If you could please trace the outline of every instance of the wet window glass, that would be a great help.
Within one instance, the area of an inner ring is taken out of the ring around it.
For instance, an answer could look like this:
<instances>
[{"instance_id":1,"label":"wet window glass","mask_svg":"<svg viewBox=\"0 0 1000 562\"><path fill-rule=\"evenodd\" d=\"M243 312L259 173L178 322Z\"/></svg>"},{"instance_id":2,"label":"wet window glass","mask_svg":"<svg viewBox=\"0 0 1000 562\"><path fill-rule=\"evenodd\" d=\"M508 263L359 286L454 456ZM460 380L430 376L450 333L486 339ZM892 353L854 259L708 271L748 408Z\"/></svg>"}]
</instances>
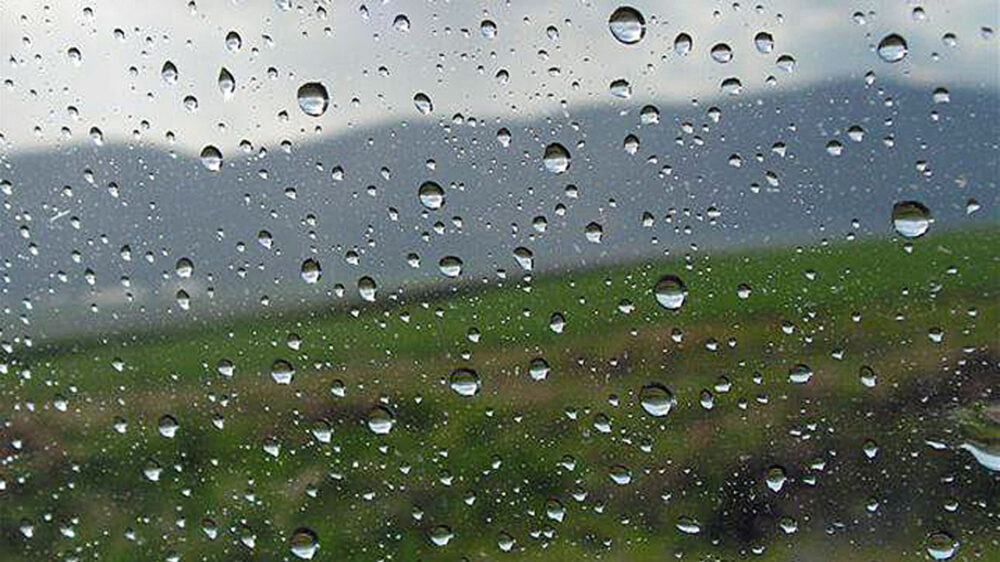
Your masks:
<instances>
[{"instance_id":1,"label":"wet window glass","mask_svg":"<svg viewBox=\"0 0 1000 562\"><path fill-rule=\"evenodd\" d=\"M0 9L0 558L11 561L200 560L1000 560L997 495L1000 480L1000 51L996 1L553 2L254 0L144 2L7 0Z\"/></svg>"}]
</instances>

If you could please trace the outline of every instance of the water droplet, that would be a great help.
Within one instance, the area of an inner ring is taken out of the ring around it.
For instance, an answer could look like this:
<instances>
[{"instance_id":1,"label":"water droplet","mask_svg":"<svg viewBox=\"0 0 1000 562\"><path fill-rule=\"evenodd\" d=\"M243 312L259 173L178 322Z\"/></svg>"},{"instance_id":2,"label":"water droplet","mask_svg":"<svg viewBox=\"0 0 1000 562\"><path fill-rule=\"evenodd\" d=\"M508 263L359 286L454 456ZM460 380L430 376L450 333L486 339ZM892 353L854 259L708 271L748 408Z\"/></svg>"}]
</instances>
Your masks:
<instances>
[{"instance_id":1,"label":"water droplet","mask_svg":"<svg viewBox=\"0 0 1000 562\"><path fill-rule=\"evenodd\" d=\"M218 85L220 90L226 99L231 98L235 92L235 79L231 73L227 69L223 67L220 71L218 78Z\"/></svg>"},{"instance_id":2,"label":"water droplet","mask_svg":"<svg viewBox=\"0 0 1000 562\"><path fill-rule=\"evenodd\" d=\"M177 67L170 61L165 61L161 70L161 76L164 81L169 84L174 84L178 81L179 75Z\"/></svg>"},{"instance_id":3,"label":"water droplet","mask_svg":"<svg viewBox=\"0 0 1000 562\"><path fill-rule=\"evenodd\" d=\"M959 542L946 532L940 531L928 536L926 540L926 551L934 560L946 560L952 558L959 548Z\"/></svg>"},{"instance_id":4,"label":"water droplet","mask_svg":"<svg viewBox=\"0 0 1000 562\"><path fill-rule=\"evenodd\" d=\"M619 41L624 44L635 44L643 39L645 32L645 21L643 15L632 7L620 7L612 13L609 19L608 26L613 36Z\"/></svg>"},{"instance_id":5,"label":"water droplet","mask_svg":"<svg viewBox=\"0 0 1000 562\"><path fill-rule=\"evenodd\" d=\"M950 103L950 92L946 88L940 87L934 90L932 94L932 99L933 103L937 104L941 104Z\"/></svg>"},{"instance_id":6,"label":"water droplet","mask_svg":"<svg viewBox=\"0 0 1000 562\"><path fill-rule=\"evenodd\" d=\"M750 286L744 283L745 284L740 284L737 288L737 294L738 298L742 299L746 299L750 297L752 291L751 290Z\"/></svg>"},{"instance_id":7,"label":"water droplet","mask_svg":"<svg viewBox=\"0 0 1000 562\"><path fill-rule=\"evenodd\" d=\"M546 379L550 371L550 367L548 363L544 358L533 358L529 366L529 374L532 379L536 381L540 381Z\"/></svg>"},{"instance_id":8,"label":"water droplet","mask_svg":"<svg viewBox=\"0 0 1000 562\"><path fill-rule=\"evenodd\" d=\"M585 238L592 243L601 243L603 235L603 226L596 222L592 222L585 226Z\"/></svg>"},{"instance_id":9,"label":"water droplet","mask_svg":"<svg viewBox=\"0 0 1000 562\"><path fill-rule=\"evenodd\" d=\"M454 278L461 275L463 263L460 258L453 256L447 256L439 259L439 270L445 277Z\"/></svg>"},{"instance_id":10,"label":"water droplet","mask_svg":"<svg viewBox=\"0 0 1000 562\"><path fill-rule=\"evenodd\" d=\"M242 45L242 40L239 34L235 31L230 31L225 38L225 44L227 49L231 52L235 52L239 51Z\"/></svg>"},{"instance_id":11,"label":"water droplet","mask_svg":"<svg viewBox=\"0 0 1000 562\"><path fill-rule=\"evenodd\" d=\"M423 93L418 93L414 95L413 101L415 106L421 114L427 115L433 111L433 105L429 97Z\"/></svg>"},{"instance_id":12,"label":"water droplet","mask_svg":"<svg viewBox=\"0 0 1000 562\"><path fill-rule=\"evenodd\" d=\"M660 119L660 113L657 107L650 105L645 105L640 112L640 123L643 125L650 125L659 123Z\"/></svg>"},{"instance_id":13,"label":"water droplet","mask_svg":"<svg viewBox=\"0 0 1000 562\"><path fill-rule=\"evenodd\" d=\"M521 246L514 249L513 251L513 255L519 266L525 271L531 271L533 268L533 255L532 251L525 247Z\"/></svg>"},{"instance_id":14,"label":"water droplet","mask_svg":"<svg viewBox=\"0 0 1000 562\"><path fill-rule=\"evenodd\" d=\"M297 94L298 103L303 112L310 116L317 117L323 115L327 109L329 104L329 96L327 90L324 85L318 82L308 82L299 87Z\"/></svg>"},{"instance_id":15,"label":"water droplet","mask_svg":"<svg viewBox=\"0 0 1000 562\"><path fill-rule=\"evenodd\" d=\"M921 203L916 201L905 201L894 204L892 212L892 219L895 230L901 235L907 238L916 238L921 236L926 233L930 225L930 212L928 208Z\"/></svg>"},{"instance_id":16,"label":"water droplet","mask_svg":"<svg viewBox=\"0 0 1000 562\"><path fill-rule=\"evenodd\" d=\"M290 539L290 549L293 555L300 559L304 559L308 560L313 558L319 548L318 536L310 529L304 527L300 527L294 531Z\"/></svg>"},{"instance_id":17,"label":"water droplet","mask_svg":"<svg viewBox=\"0 0 1000 562\"><path fill-rule=\"evenodd\" d=\"M369 411L367 417L367 425L372 432L379 435L385 435L391 432L396 422L395 417L389 409L383 406L376 406Z\"/></svg>"},{"instance_id":18,"label":"water droplet","mask_svg":"<svg viewBox=\"0 0 1000 562\"><path fill-rule=\"evenodd\" d=\"M737 77L730 77L723 80L720 85L720 89L725 95L735 96L741 94L743 90L742 82Z\"/></svg>"},{"instance_id":19,"label":"water droplet","mask_svg":"<svg viewBox=\"0 0 1000 562\"><path fill-rule=\"evenodd\" d=\"M302 279L309 284L317 283L321 277L322 272L320 264L317 260L310 258L302 262L300 271Z\"/></svg>"},{"instance_id":20,"label":"water droplet","mask_svg":"<svg viewBox=\"0 0 1000 562\"><path fill-rule=\"evenodd\" d=\"M213 172L217 172L221 170L223 163L223 157L219 149L211 145L209 145L204 147L200 154L200 158L202 163L205 168Z\"/></svg>"},{"instance_id":21,"label":"water droplet","mask_svg":"<svg viewBox=\"0 0 1000 562\"><path fill-rule=\"evenodd\" d=\"M609 90L612 96L622 99L627 99L631 97L632 93L631 85L624 79L617 79L610 83Z\"/></svg>"},{"instance_id":22,"label":"water droplet","mask_svg":"<svg viewBox=\"0 0 1000 562\"><path fill-rule=\"evenodd\" d=\"M792 73L794 71L796 63L795 59L790 55L785 54L778 57L776 61L776 66L781 70L788 73Z\"/></svg>"},{"instance_id":23,"label":"water droplet","mask_svg":"<svg viewBox=\"0 0 1000 562\"><path fill-rule=\"evenodd\" d=\"M515 544L515 539L509 534L505 532L501 532L498 536L497 543L498 548L503 552L510 552L513 548Z\"/></svg>"},{"instance_id":24,"label":"water droplet","mask_svg":"<svg viewBox=\"0 0 1000 562\"><path fill-rule=\"evenodd\" d=\"M551 143L545 149L543 157L544 166L547 171L556 174L560 174L565 172L569 169L571 161L571 155L564 146L558 143Z\"/></svg>"},{"instance_id":25,"label":"water droplet","mask_svg":"<svg viewBox=\"0 0 1000 562\"><path fill-rule=\"evenodd\" d=\"M685 56L685 55L689 54L693 46L693 39L688 33L679 33L674 40L674 50L677 55Z\"/></svg>"},{"instance_id":26,"label":"water droplet","mask_svg":"<svg viewBox=\"0 0 1000 562\"><path fill-rule=\"evenodd\" d=\"M278 359L273 362L271 369L271 376L275 382L281 385L287 385L291 383L295 372L293 365L287 361L282 359Z\"/></svg>"},{"instance_id":27,"label":"water droplet","mask_svg":"<svg viewBox=\"0 0 1000 562\"><path fill-rule=\"evenodd\" d=\"M421 204L428 209L434 210L439 209L443 206L445 202L444 191L440 185L432 181L426 181L419 187L418 194Z\"/></svg>"},{"instance_id":28,"label":"water droplet","mask_svg":"<svg viewBox=\"0 0 1000 562\"><path fill-rule=\"evenodd\" d=\"M884 37L879 43L877 47L877 52L881 59L887 62L893 63L901 61L907 55L908 49L908 45L904 38L897 34L891 34Z\"/></svg>"},{"instance_id":29,"label":"water droplet","mask_svg":"<svg viewBox=\"0 0 1000 562\"><path fill-rule=\"evenodd\" d=\"M862 385L868 388L872 388L876 386L877 382L877 376L873 369L869 366L865 365L859 369L859 378Z\"/></svg>"},{"instance_id":30,"label":"water droplet","mask_svg":"<svg viewBox=\"0 0 1000 562\"><path fill-rule=\"evenodd\" d=\"M654 292L656 300L662 307L672 310L676 310L682 307L685 300L687 293L685 286L679 278L673 275L666 275L661 278L654 287Z\"/></svg>"},{"instance_id":31,"label":"water droplet","mask_svg":"<svg viewBox=\"0 0 1000 562\"><path fill-rule=\"evenodd\" d=\"M754 38L754 44L757 50L761 53L769 53L773 50L774 44L773 36L767 32L758 32Z\"/></svg>"},{"instance_id":32,"label":"water droplet","mask_svg":"<svg viewBox=\"0 0 1000 562\"><path fill-rule=\"evenodd\" d=\"M189 278L193 275L194 266L193 262L188 258L180 258L175 265L175 272L178 277L183 278Z\"/></svg>"},{"instance_id":33,"label":"water droplet","mask_svg":"<svg viewBox=\"0 0 1000 562\"><path fill-rule=\"evenodd\" d=\"M565 508L559 500L555 498L551 498L547 500L545 508L546 512L546 516L550 519L561 523L565 518L566 512Z\"/></svg>"},{"instance_id":34,"label":"water droplet","mask_svg":"<svg viewBox=\"0 0 1000 562\"><path fill-rule=\"evenodd\" d=\"M663 385L658 383L650 383L640 389L640 404L643 410L648 414L654 417L663 417L669 414L676 402L673 393Z\"/></svg>"},{"instance_id":35,"label":"water droplet","mask_svg":"<svg viewBox=\"0 0 1000 562\"><path fill-rule=\"evenodd\" d=\"M780 492L787 480L787 476L784 468L780 466L776 465L768 469L765 479L767 487L771 490L776 493Z\"/></svg>"},{"instance_id":36,"label":"water droplet","mask_svg":"<svg viewBox=\"0 0 1000 562\"><path fill-rule=\"evenodd\" d=\"M428 534L429 539L435 546L442 547L446 545L454 538L454 534L448 526L442 525L437 525L430 530Z\"/></svg>"},{"instance_id":37,"label":"water droplet","mask_svg":"<svg viewBox=\"0 0 1000 562\"><path fill-rule=\"evenodd\" d=\"M732 58L732 51L729 45L725 43L718 43L711 48L710 55L715 62L722 63L728 63Z\"/></svg>"},{"instance_id":38,"label":"water droplet","mask_svg":"<svg viewBox=\"0 0 1000 562\"><path fill-rule=\"evenodd\" d=\"M610 468L609 475L610 479L617 485L628 485L632 480L632 474L631 470L623 465L615 465Z\"/></svg>"},{"instance_id":39,"label":"water droplet","mask_svg":"<svg viewBox=\"0 0 1000 562\"><path fill-rule=\"evenodd\" d=\"M359 279L358 284L358 288L359 294L363 300L370 302L374 302L376 298L377 286L373 278L366 276Z\"/></svg>"},{"instance_id":40,"label":"water droplet","mask_svg":"<svg viewBox=\"0 0 1000 562\"><path fill-rule=\"evenodd\" d=\"M802 364L797 364L790 369L788 376L790 382L796 384L807 384L813 375L813 371L808 365Z\"/></svg>"},{"instance_id":41,"label":"water droplet","mask_svg":"<svg viewBox=\"0 0 1000 562\"><path fill-rule=\"evenodd\" d=\"M452 372L449 383L452 390L461 396L470 397L478 393L480 389L480 380L476 372L470 369L460 368Z\"/></svg>"},{"instance_id":42,"label":"water droplet","mask_svg":"<svg viewBox=\"0 0 1000 562\"><path fill-rule=\"evenodd\" d=\"M480 30L482 35L487 38L491 39L496 37L497 33L497 27L496 23L490 20L483 20L480 25Z\"/></svg>"},{"instance_id":43,"label":"water droplet","mask_svg":"<svg viewBox=\"0 0 1000 562\"><path fill-rule=\"evenodd\" d=\"M404 33L408 32L410 28L410 22L408 18L405 14L400 14L395 17L392 25L394 30Z\"/></svg>"},{"instance_id":44,"label":"water droplet","mask_svg":"<svg viewBox=\"0 0 1000 562\"><path fill-rule=\"evenodd\" d=\"M700 523L695 519L688 516L682 516L677 519L676 528L681 532L687 534L698 534L701 530Z\"/></svg>"},{"instance_id":45,"label":"water droplet","mask_svg":"<svg viewBox=\"0 0 1000 562\"><path fill-rule=\"evenodd\" d=\"M158 423L158 431L161 436L168 438L174 438L179 428L179 424L173 416L167 415L160 416Z\"/></svg>"}]
</instances>

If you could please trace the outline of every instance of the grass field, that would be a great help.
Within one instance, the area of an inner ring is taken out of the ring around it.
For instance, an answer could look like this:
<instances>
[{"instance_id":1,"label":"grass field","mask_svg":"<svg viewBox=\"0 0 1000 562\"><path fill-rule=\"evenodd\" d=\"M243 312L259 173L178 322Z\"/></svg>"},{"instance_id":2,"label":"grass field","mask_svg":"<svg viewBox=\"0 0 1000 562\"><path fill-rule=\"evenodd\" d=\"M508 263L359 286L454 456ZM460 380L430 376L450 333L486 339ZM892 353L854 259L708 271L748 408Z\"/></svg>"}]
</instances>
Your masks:
<instances>
[{"instance_id":1,"label":"grass field","mask_svg":"<svg viewBox=\"0 0 1000 562\"><path fill-rule=\"evenodd\" d=\"M859 560L924 559L926 537L942 530L961 542L957 558L1000 559L1000 538L995 499L1000 478L958 447L972 440L985 450L1000 443L985 408L997 402L1000 310L1000 228L974 231L928 234L907 252L899 241L874 240L736 254L716 254L509 281L357 307L356 317L346 306L202 323L190 329L108 336L12 350L0 380L3 408L0 520L0 558L7 560L86 559L115 560L261 560L292 559L289 537L302 526L320 538L315 560L571 559L662 560L682 552L688 559ZM666 417L652 418L640 407L639 389L653 382L671 389L677 404ZM681 310L658 306L651 288L666 273L682 278L689 293ZM473 398L453 392L448 379L457 368L475 369L482 386ZM366 421L377 405L391 412L395 425L387 435L375 435ZM292 384L279 386L270 375L276 359L295 365ZM769 489L764 476L779 465L788 478L778 493ZM801 363L814 373L806 384L791 384L788 371ZM446 546L434 546L428 535L443 524L455 535ZM540 357L551 367L546 379L533 380L528 366ZM174 438L161 437L158 427L166 414L180 424ZM861 368L870 367L878 379L874 387L861 384ZM567 319L562 334L549 329L553 312ZM677 530L680 519L699 522L696 535ZM497 548L502 532L516 540L509 553ZM152 462L163 470L155 483L143 473ZM562 522L547 516L555 501L565 512ZM220 359L233 363L231 378L217 372ZM331 428L329 444L316 439L313 429ZM628 484L616 484L610 474L631 473ZM277 456L265 452L264 442L281 444ZM748 299L737 296L741 283L751 287ZM297 350L287 344L291 333L302 339ZM254 535L253 549L240 541ZM218 527L211 541L204 528Z\"/></svg>"}]
</instances>

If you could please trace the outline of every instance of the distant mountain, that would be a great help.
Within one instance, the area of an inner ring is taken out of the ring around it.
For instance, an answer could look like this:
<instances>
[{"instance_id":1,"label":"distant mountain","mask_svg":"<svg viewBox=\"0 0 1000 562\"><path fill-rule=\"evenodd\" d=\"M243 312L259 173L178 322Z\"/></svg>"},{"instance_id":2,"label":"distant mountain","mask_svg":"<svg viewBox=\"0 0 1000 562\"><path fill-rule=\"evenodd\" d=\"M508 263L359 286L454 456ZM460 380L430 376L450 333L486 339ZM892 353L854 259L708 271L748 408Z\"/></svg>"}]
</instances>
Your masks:
<instances>
[{"instance_id":1,"label":"distant mountain","mask_svg":"<svg viewBox=\"0 0 1000 562\"><path fill-rule=\"evenodd\" d=\"M9 152L0 158L4 206L0 218L4 314L0 319L4 339L143 326L252 310L267 298L272 309L331 300L336 284L344 285L347 298L356 299L358 278L368 275L379 284L379 299L389 292L496 276L498 268L519 276L521 270L511 251L520 246L531 249L538 273L691 251L693 244L701 251L842 239L859 220L858 236L891 236L891 209L896 200L918 200L930 209L936 222L931 230L964 228L997 220L1000 98L995 91L954 90L948 103L934 103L932 91L893 84L866 86L859 80L806 90L659 107L659 123L641 124L641 104L622 114L620 104L582 108L532 121L460 119L442 115L436 124L387 125L296 145L256 147L248 154L223 145L224 170L212 173L196 158L144 145L78 145L50 152ZM557 141L572 153L568 172L554 175L542 165L545 146ZM433 211L422 206L417 191L426 180L444 187L445 206ZM464 262L459 280L445 280L437 265L444 256L457 256ZM318 284L306 284L299 273L306 258L318 259L323 271ZM195 265L189 279L177 276L174 264L185 257ZM591 222L601 226L600 244L589 242L584 232ZM190 295L191 310L183 311L174 298L182 288ZM511 131L509 147L496 138L501 127ZM270 250L257 241L261 230L274 240ZM625 149L628 134L639 139L633 155ZM970 216L965 209L972 198L983 208ZM830 140L842 144L842 155L831 156ZM410 253L420 256L419 270L406 263ZM545 232L534 229L534 218L545 217ZM863 139L851 140L851 127L861 127ZM643 227L644 212L653 216L653 226ZM121 248L128 245L132 261L122 259ZM346 260L349 251L357 252L357 266Z\"/></svg>"}]
</instances>

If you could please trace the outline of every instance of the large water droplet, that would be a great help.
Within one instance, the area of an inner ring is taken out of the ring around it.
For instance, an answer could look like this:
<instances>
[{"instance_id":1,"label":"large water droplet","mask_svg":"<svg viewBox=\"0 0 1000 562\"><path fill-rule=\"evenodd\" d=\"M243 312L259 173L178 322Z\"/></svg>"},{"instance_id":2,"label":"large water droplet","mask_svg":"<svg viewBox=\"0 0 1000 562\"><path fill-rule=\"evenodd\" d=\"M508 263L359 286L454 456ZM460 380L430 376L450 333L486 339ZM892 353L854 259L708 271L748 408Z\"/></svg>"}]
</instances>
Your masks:
<instances>
[{"instance_id":1,"label":"large water droplet","mask_svg":"<svg viewBox=\"0 0 1000 562\"><path fill-rule=\"evenodd\" d=\"M808 382L813 375L813 371L808 365L802 364L797 364L790 369L788 377L790 382L797 384L804 384Z\"/></svg>"},{"instance_id":2,"label":"large water droplet","mask_svg":"<svg viewBox=\"0 0 1000 562\"><path fill-rule=\"evenodd\" d=\"M901 61L908 54L908 45L904 38L897 34L891 34L884 37L879 43L877 47L877 52L881 59L887 62L893 63Z\"/></svg>"},{"instance_id":3,"label":"large water droplet","mask_svg":"<svg viewBox=\"0 0 1000 562\"><path fill-rule=\"evenodd\" d=\"M620 7L612 13L609 19L608 26L613 36L619 41L624 44L633 44L642 40L645 33L645 20L641 13L630 7Z\"/></svg>"},{"instance_id":4,"label":"large water droplet","mask_svg":"<svg viewBox=\"0 0 1000 562\"><path fill-rule=\"evenodd\" d=\"M722 63L728 63L732 58L732 50L728 44L724 43L718 43L712 47L710 53L711 57L715 62Z\"/></svg>"},{"instance_id":5,"label":"large water droplet","mask_svg":"<svg viewBox=\"0 0 1000 562\"><path fill-rule=\"evenodd\" d=\"M329 103L329 95L324 85L318 82L308 82L299 87L297 94L298 103L303 112L310 116L317 117L325 113Z\"/></svg>"},{"instance_id":6,"label":"large water droplet","mask_svg":"<svg viewBox=\"0 0 1000 562\"><path fill-rule=\"evenodd\" d=\"M692 50L693 44L693 39L688 33L679 33L674 40L674 50L677 55L685 56Z\"/></svg>"},{"instance_id":7,"label":"large water droplet","mask_svg":"<svg viewBox=\"0 0 1000 562\"><path fill-rule=\"evenodd\" d=\"M531 271L533 268L533 255L532 251L525 247L521 246L514 249L513 252L513 256L521 268L526 271Z\"/></svg>"},{"instance_id":8,"label":"large water droplet","mask_svg":"<svg viewBox=\"0 0 1000 562\"><path fill-rule=\"evenodd\" d=\"M531 360L529 367L529 374L533 380L540 381L546 379L550 371L550 367L547 361L543 358L538 357Z\"/></svg>"},{"instance_id":9,"label":"large water droplet","mask_svg":"<svg viewBox=\"0 0 1000 562\"><path fill-rule=\"evenodd\" d=\"M173 416L168 415L164 415L159 419L158 426L158 431L161 436L168 438L174 438L179 428L179 424Z\"/></svg>"},{"instance_id":10,"label":"large water droplet","mask_svg":"<svg viewBox=\"0 0 1000 562\"><path fill-rule=\"evenodd\" d=\"M276 383L283 385L287 385L291 383L295 372L293 365L287 361L282 359L278 359L273 362L271 369L271 376Z\"/></svg>"},{"instance_id":11,"label":"large water droplet","mask_svg":"<svg viewBox=\"0 0 1000 562\"><path fill-rule=\"evenodd\" d=\"M446 545L454 538L454 534L448 526L443 525L439 525L432 528L428 533L429 540L436 546L442 547Z\"/></svg>"},{"instance_id":12,"label":"large water droplet","mask_svg":"<svg viewBox=\"0 0 1000 562\"><path fill-rule=\"evenodd\" d=\"M895 230L901 235L908 238L914 238L919 237L926 233L929 228L931 215L929 209L921 203L916 201L905 201L894 204L892 212L892 219Z\"/></svg>"},{"instance_id":13,"label":"large water droplet","mask_svg":"<svg viewBox=\"0 0 1000 562\"><path fill-rule=\"evenodd\" d=\"M422 93L416 93L413 99L414 104L420 113L425 114L430 114L433 110L433 105L430 99L426 94Z\"/></svg>"},{"instance_id":14,"label":"large water droplet","mask_svg":"<svg viewBox=\"0 0 1000 562\"><path fill-rule=\"evenodd\" d=\"M372 432L379 435L385 435L391 432L396 422L395 417L389 409L383 406L376 406L370 410L367 416L367 425Z\"/></svg>"},{"instance_id":15,"label":"large water droplet","mask_svg":"<svg viewBox=\"0 0 1000 562\"><path fill-rule=\"evenodd\" d=\"M543 157L544 166L547 171L556 174L560 174L565 172L569 169L571 161L571 156L567 149L562 145L558 143L551 143L545 149Z\"/></svg>"},{"instance_id":16,"label":"large water droplet","mask_svg":"<svg viewBox=\"0 0 1000 562\"><path fill-rule=\"evenodd\" d=\"M946 532L940 531L928 536L926 542L926 551L934 560L946 560L952 558L959 548L959 542Z\"/></svg>"},{"instance_id":17,"label":"large water droplet","mask_svg":"<svg viewBox=\"0 0 1000 562\"><path fill-rule=\"evenodd\" d=\"M242 40L240 35L235 31L231 31L226 35L225 42L226 48L231 52L235 52L239 51L242 45Z\"/></svg>"},{"instance_id":18,"label":"large water droplet","mask_svg":"<svg viewBox=\"0 0 1000 562\"><path fill-rule=\"evenodd\" d=\"M445 202L444 191L440 185L432 181L426 181L419 187L418 194L421 204L425 207L433 210L441 208Z\"/></svg>"},{"instance_id":19,"label":"large water droplet","mask_svg":"<svg viewBox=\"0 0 1000 562\"><path fill-rule=\"evenodd\" d=\"M445 256L439 262L439 270L445 277L454 278L461 275L463 263L461 259L455 256Z\"/></svg>"},{"instance_id":20,"label":"large water droplet","mask_svg":"<svg viewBox=\"0 0 1000 562\"><path fill-rule=\"evenodd\" d=\"M774 44L773 36L767 32L759 32L754 38L754 44L757 50L761 53L768 53L773 50Z\"/></svg>"},{"instance_id":21,"label":"large water droplet","mask_svg":"<svg viewBox=\"0 0 1000 562\"><path fill-rule=\"evenodd\" d=\"M658 303L663 307L672 310L678 310L683 304L687 294L686 289L682 281L677 277L673 275L666 275L657 282L654 288L655 297Z\"/></svg>"},{"instance_id":22,"label":"large water droplet","mask_svg":"<svg viewBox=\"0 0 1000 562\"><path fill-rule=\"evenodd\" d=\"M229 99L235 94L235 79L231 73L227 69L223 67L220 71L218 78L218 85L220 90L223 94L224 98Z\"/></svg>"},{"instance_id":23,"label":"large water droplet","mask_svg":"<svg viewBox=\"0 0 1000 562\"><path fill-rule=\"evenodd\" d=\"M642 387L640 391L640 404L643 410L648 414L654 417L662 417L667 416L676 403L673 393L660 383L652 383Z\"/></svg>"},{"instance_id":24,"label":"large water droplet","mask_svg":"<svg viewBox=\"0 0 1000 562\"><path fill-rule=\"evenodd\" d=\"M223 162L223 157L219 149L212 145L209 145L204 147L200 154L201 161L204 167L210 171L217 172L221 170Z\"/></svg>"},{"instance_id":25,"label":"large water droplet","mask_svg":"<svg viewBox=\"0 0 1000 562\"><path fill-rule=\"evenodd\" d=\"M376 298L377 286L373 278L366 276L359 279L358 284L358 288L359 294L363 300L370 302L374 302Z\"/></svg>"},{"instance_id":26,"label":"large water droplet","mask_svg":"<svg viewBox=\"0 0 1000 562\"><path fill-rule=\"evenodd\" d=\"M776 465L768 469L765 480L768 488L776 493L780 492L787 480L785 469L780 466Z\"/></svg>"},{"instance_id":27,"label":"large water droplet","mask_svg":"<svg viewBox=\"0 0 1000 562\"><path fill-rule=\"evenodd\" d=\"M476 372L470 369L460 368L452 372L449 383L452 390L462 396L471 397L478 393L480 386L480 380Z\"/></svg>"},{"instance_id":28,"label":"large water droplet","mask_svg":"<svg viewBox=\"0 0 1000 562\"><path fill-rule=\"evenodd\" d=\"M300 273L303 280L309 284L313 284L319 281L322 273L321 267L319 262L313 258L309 258L302 262Z\"/></svg>"},{"instance_id":29,"label":"large water droplet","mask_svg":"<svg viewBox=\"0 0 1000 562\"><path fill-rule=\"evenodd\" d=\"M293 555L298 558L308 560L313 558L319 548L318 536L310 529L302 527L294 531L290 539L290 549Z\"/></svg>"},{"instance_id":30,"label":"large water droplet","mask_svg":"<svg viewBox=\"0 0 1000 562\"><path fill-rule=\"evenodd\" d=\"M177 67L170 61L165 61L161 70L161 76L164 81L169 84L175 84L178 80L179 75Z\"/></svg>"}]
</instances>

